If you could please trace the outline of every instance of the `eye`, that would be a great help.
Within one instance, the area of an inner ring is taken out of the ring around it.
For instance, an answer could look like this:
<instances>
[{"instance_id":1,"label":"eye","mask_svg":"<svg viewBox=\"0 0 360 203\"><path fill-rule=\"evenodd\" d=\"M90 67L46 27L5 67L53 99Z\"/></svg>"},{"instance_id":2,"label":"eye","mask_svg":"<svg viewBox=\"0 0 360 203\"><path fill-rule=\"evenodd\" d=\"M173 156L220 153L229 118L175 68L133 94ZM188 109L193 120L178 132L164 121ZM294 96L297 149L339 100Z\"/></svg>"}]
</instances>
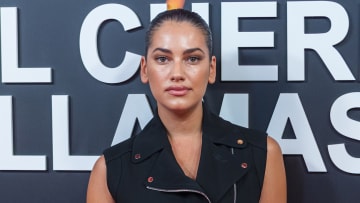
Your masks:
<instances>
[{"instance_id":1,"label":"eye","mask_svg":"<svg viewBox=\"0 0 360 203\"><path fill-rule=\"evenodd\" d=\"M159 56L154 59L159 63L166 63L168 60L168 58L164 56Z\"/></svg>"},{"instance_id":2,"label":"eye","mask_svg":"<svg viewBox=\"0 0 360 203\"><path fill-rule=\"evenodd\" d=\"M201 59L199 57L195 56L192 56L188 57L187 61L192 64L196 63Z\"/></svg>"}]
</instances>

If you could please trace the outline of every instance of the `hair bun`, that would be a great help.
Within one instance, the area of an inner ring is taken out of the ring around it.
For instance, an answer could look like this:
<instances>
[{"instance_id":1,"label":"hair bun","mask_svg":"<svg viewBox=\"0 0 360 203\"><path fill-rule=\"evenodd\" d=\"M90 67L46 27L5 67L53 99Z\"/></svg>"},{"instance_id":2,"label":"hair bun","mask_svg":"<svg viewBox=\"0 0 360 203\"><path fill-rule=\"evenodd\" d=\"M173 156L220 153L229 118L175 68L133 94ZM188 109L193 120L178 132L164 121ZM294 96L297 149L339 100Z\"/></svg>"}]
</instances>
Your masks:
<instances>
[{"instance_id":1,"label":"hair bun","mask_svg":"<svg viewBox=\"0 0 360 203\"><path fill-rule=\"evenodd\" d=\"M167 6L167 10L180 9L182 9L184 6L185 0L166 0Z\"/></svg>"}]
</instances>

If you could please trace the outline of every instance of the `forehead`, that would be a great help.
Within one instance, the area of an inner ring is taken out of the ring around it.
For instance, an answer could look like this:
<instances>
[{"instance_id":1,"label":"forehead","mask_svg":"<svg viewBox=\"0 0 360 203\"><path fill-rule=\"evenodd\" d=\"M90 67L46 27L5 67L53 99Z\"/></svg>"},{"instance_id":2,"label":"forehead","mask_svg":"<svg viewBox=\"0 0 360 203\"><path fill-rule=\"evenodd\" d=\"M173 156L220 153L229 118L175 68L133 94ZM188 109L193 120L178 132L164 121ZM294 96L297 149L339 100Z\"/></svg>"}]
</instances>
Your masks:
<instances>
[{"instance_id":1,"label":"forehead","mask_svg":"<svg viewBox=\"0 0 360 203\"><path fill-rule=\"evenodd\" d=\"M206 42L204 33L201 29L188 22L184 21L180 22L169 20L164 22L153 32L152 41L150 46L157 46L160 44L169 43L176 44L183 43L188 42L186 43L191 43L195 46L206 46Z\"/></svg>"}]
</instances>

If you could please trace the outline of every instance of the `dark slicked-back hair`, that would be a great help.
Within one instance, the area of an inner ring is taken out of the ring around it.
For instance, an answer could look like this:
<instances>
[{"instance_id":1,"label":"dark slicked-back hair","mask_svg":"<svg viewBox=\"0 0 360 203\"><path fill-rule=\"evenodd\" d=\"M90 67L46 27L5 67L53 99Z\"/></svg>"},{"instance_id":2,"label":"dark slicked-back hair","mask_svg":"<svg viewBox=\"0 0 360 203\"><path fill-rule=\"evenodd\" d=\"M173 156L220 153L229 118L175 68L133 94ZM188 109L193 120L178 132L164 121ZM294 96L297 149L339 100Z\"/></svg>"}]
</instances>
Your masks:
<instances>
[{"instance_id":1,"label":"dark slicked-back hair","mask_svg":"<svg viewBox=\"0 0 360 203\"><path fill-rule=\"evenodd\" d=\"M211 57L213 52L212 48L213 44L212 39L212 34L210 29L208 25L204 19L198 14L197 13L182 9L175 9L173 10L168 10L163 12L159 14L152 20L146 33L145 40L145 57L147 56L148 50L149 47L152 42L153 35L155 31L159 28L160 28L163 23L168 21L181 22L187 22L200 29L204 35L207 46L209 50L210 59Z\"/></svg>"}]
</instances>

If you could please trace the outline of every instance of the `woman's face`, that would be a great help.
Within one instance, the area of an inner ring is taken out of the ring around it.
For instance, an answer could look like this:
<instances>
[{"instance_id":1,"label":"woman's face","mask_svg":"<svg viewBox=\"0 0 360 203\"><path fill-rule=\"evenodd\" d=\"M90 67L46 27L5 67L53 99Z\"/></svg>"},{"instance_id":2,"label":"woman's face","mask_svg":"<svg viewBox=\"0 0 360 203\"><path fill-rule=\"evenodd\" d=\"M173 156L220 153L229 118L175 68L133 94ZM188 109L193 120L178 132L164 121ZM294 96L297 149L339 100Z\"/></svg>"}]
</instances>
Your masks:
<instances>
[{"instance_id":1,"label":"woman's face","mask_svg":"<svg viewBox=\"0 0 360 203\"><path fill-rule=\"evenodd\" d=\"M187 22L182 22L166 21L154 32L151 43L148 49L147 58L143 57L141 61L141 80L145 83L149 83L153 95L157 101L158 108L164 108L171 111L178 112L185 112L197 107L201 107L201 103L208 83L214 83L216 74L216 57L209 58L209 51L206 44L205 37L200 29Z\"/></svg>"}]
</instances>

